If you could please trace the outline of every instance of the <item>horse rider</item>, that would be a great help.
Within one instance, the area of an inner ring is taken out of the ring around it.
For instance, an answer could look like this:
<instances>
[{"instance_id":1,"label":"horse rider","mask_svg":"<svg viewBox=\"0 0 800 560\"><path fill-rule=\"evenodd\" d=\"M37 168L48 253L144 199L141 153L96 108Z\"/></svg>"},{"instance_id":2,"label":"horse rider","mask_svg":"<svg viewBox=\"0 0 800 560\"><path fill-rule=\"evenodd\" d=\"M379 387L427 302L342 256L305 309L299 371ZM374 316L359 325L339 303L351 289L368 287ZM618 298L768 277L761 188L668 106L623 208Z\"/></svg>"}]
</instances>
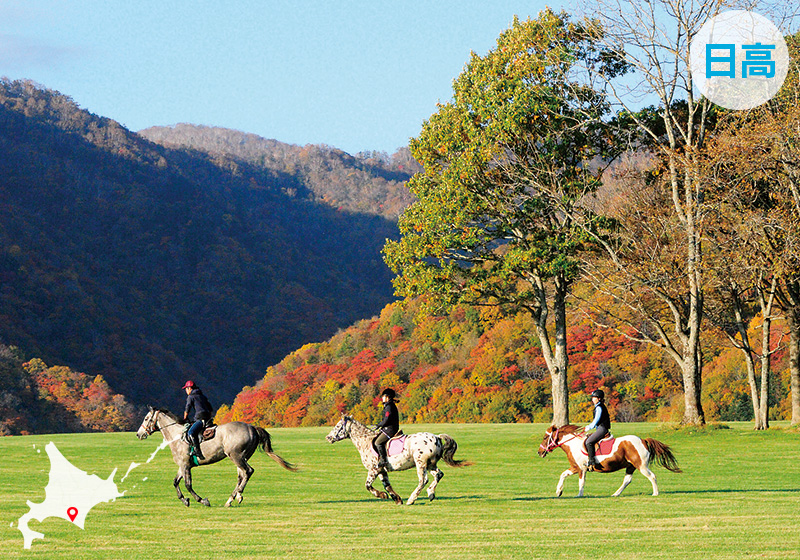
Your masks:
<instances>
[{"instance_id":1,"label":"horse rider","mask_svg":"<svg viewBox=\"0 0 800 560\"><path fill-rule=\"evenodd\" d=\"M188 420L190 414L193 410L193 423L187 433L189 440L193 442L197 458L201 460L205 459L200 448L200 436L207 422L211 420L213 416L213 408L206 397L193 381L188 380L182 388L186 391L187 397L184 415L184 423Z\"/></svg>"},{"instance_id":2,"label":"horse rider","mask_svg":"<svg viewBox=\"0 0 800 560\"><path fill-rule=\"evenodd\" d=\"M388 388L381 393L381 400L383 404L382 418L375 428L379 430L379 434L373 439L373 445L379 455L379 459L378 468L385 468L388 464L386 444L399 430L399 413L395 403L396 395L395 390Z\"/></svg>"},{"instance_id":3,"label":"horse rider","mask_svg":"<svg viewBox=\"0 0 800 560\"><path fill-rule=\"evenodd\" d=\"M594 420L584 429L588 431L595 428L595 432L588 436L584 443L588 456L588 471L595 471L595 466L600 464L595 458L595 444L608 435L610 428L610 415L604 403L604 392L600 389L596 389L591 394L591 399L594 406Z\"/></svg>"}]
</instances>

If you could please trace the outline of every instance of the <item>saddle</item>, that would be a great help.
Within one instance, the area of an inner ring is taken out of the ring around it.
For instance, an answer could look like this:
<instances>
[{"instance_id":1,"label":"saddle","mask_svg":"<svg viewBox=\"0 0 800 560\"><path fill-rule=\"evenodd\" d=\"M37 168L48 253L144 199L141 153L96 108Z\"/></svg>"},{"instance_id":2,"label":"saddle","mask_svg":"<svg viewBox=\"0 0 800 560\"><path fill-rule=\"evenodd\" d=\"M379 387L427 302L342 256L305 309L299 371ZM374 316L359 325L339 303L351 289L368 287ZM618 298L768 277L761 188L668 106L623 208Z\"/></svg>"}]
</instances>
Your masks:
<instances>
[{"instance_id":1,"label":"saddle","mask_svg":"<svg viewBox=\"0 0 800 560\"><path fill-rule=\"evenodd\" d=\"M217 425L212 423L212 424L205 426L203 431L200 437L200 442L201 442L213 439L216 435ZM182 435L182 441L190 445L194 442L191 442L188 436L188 431L191 426L191 422L187 424L185 424Z\"/></svg>"},{"instance_id":2,"label":"saddle","mask_svg":"<svg viewBox=\"0 0 800 560\"><path fill-rule=\"evenodd\" d=\"M595 446L596 452L596 456L603 455L610 455L612 452L614 443L616 438L610 433L598 442ZM588 456L585 446L581 446L581 451L583 455Z\"/></svg>"},{"instance_id":3,"label":"saddle","mask_svg":"<svg viewBox=\"0 0 800 560\"><path fill-rule=\"evenodd\" d=\"M386 444L387 453L387 457L395 456L402 453L404 449L405 442L407 435L401 430L391 438L389 440ZM373 452L377 457L378 454L373 445Z\"/></svg>"}]
</instances>

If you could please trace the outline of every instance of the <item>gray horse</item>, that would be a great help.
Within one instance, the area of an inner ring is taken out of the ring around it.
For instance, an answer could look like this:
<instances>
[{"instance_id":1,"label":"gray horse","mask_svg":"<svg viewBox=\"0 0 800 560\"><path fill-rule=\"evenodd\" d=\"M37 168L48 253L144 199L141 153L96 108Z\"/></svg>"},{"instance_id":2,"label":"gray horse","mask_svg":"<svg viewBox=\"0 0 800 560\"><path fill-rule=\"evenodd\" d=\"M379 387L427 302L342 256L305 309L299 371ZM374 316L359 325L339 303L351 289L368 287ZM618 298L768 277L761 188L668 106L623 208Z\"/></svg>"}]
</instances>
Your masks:
<instances>
[{"instance_id":1,"label":"gray horse","mask_svg":"<svg viewBox=\"0 0 800 560\"><path fill-rule=\"evenodd\" d=\"M388 458L389 464L388 468L378 468L378 456L371 443L378 433L347 415L343 415L341 419L326 437L327 442L333 443L349 438L360 453L362 463L368 471L366 482L366 489L377 497L383 499L391 498L398 504L402 504L402 499L392 488L388 478L388 471L398 471L416 467L419 481L418 485L407 500L407 505L412 505L418 497L423 487L427 484L429 470L433 476L433 480L427 491L430 500L435 499L435 489L444 474L437 466L439 459L443 460L449 465L455 467L467 466L472 463L453 459L458 446L454 439L445 434L435 435L431 433L421 432L407 436L403 452ZM379 476L387 492L380 492L371 485Z\"/></svg>"},{"instance_id":2,"label":"gray horse","mask_svg":"<svg viewBox=\"0 0 800 560\"><path fill-rule=\"evenodd\" d=\"M238 482L233 492L225 504L228 508L236 499L240 504L243 499L242 493L254 470L247 461L259 447L281 466L290 471L297 471L296 467L279 456L272 450L270 434L265 430L242 422L230 422L218 426L214 438L201 443L201 449L206 459L199 461L199 465L213 464L228 456L236 464L238 472ZM198 502L210 507L209 499L200 497L192 488L191 470L193 466L189 456L189 446L181 437L184 431L184 425L175 415L164 409L150 408L137 432L137 437L142 440L159 430L171 449L173 460L178 466L178 471L173 483L179 499L188 507L191 501L182 494L179 484L182 479L187 490Z\"/></svg>"}]
</instances>

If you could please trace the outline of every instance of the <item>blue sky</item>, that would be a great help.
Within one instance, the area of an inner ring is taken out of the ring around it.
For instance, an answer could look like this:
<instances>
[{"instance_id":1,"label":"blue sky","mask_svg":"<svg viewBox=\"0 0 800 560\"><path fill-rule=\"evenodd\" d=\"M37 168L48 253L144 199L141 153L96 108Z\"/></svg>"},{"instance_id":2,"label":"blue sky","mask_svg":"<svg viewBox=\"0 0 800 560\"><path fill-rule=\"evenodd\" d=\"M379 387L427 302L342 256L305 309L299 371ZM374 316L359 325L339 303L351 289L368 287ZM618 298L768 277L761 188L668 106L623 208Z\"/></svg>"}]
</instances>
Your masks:
<instances>
[{"instance_id":1,"label":"blue sky","mask_svg":"<svg viewBox=\"0 0 800 560\"><path fill-rule=\"evenodd\" d=\"M484 55L494 44L499 34L511 24L514 15L535 17L547 4L558 10L565 2L482 0L383 2L379 1L297 1L81 0L0 0L0 75L13 79L30 79L70 96L84 109L117 120L131 130L183 122L232 128L294 144L323 143L354 153L367 149L393 152L419 133L423 121L436 111L436 102L450 100L452 83L469 58L470 50Z\"/></svg>"}]
</instances>

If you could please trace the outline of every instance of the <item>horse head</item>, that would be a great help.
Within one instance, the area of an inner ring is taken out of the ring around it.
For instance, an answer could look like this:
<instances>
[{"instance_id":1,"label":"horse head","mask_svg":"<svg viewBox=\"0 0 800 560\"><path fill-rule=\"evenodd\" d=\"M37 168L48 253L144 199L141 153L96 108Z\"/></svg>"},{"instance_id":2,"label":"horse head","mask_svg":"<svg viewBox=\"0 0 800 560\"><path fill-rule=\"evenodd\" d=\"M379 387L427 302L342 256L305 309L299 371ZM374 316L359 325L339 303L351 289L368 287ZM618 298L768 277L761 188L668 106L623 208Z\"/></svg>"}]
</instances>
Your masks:
<instances>
[{"instance_id":1,"label":"horse head","mask_svg":"<svg viewBox=\"0 0 800 560\"><path fill-rule=\"evenodd\" d=\"M350 431L353 422L353 418L346 415L342 415L342 419L337 423L326 437L326 440L330 443L334 443L350 437Z\"/></svg>"},{"instance_id":2,"label":"horse head","mask_svg":"<svg viewBox=\"0 0 800 560\"><path fill-rule=\"evenodd\" d=\"M559 430L554 424L545 433L542 442L539 447L538 454L540 457L544 457L558 446L558 441L560 437Z\"/></svg>"},{"instance_id":3,"label":"horse head","mask_svg":"<svg viewBox=\"0 0 800 560\"><path fill-rule=\"evenodd\" d=\"M144 440L150 435L159 429L157 424L158 416L160 411L149 406L149 411L143 420L137 432L137 436L140 440Z\"/></svg>"},{"instance_id":4,"label":"horse head","mask_svg":"<svg viewBox=\"0 0 800 560\"><path fill-rule=\"evenodd\" d=\"M542 442L539 447L538 454L540 457L544 457L550 452L559 447L568 443L572 440L578 438L585 438L586 436L582 429L575 425L568 424L560 427L553 425L546 431ZM566 436L572 436L567 438Z\"/></svg>"}]
</instances>

